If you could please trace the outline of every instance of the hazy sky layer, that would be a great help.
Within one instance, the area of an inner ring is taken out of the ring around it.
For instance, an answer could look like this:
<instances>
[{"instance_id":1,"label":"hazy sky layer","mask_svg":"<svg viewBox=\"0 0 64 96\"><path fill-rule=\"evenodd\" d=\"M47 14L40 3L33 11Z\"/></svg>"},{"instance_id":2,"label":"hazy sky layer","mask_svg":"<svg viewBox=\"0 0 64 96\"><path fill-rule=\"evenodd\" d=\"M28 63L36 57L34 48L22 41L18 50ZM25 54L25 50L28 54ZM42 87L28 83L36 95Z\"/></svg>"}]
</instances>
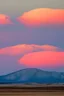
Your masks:
<instances>
[{"instance_id":1,"label":"hazy sky layer","mask_svg":"<svg viewBox=\"0 0 64 96\"><path fill-rule=\"evenodd\" d=\"M39 27L34 28L30 28L22 25L23 24L17 24L19 25L14 25L0 26L0 48L1 48L14 45L21 44L38 44L42 45L43 44L48 44L52 45L57 46L64 49L64 41L63 43L64 39L64 25L62 26L57 25L55 26L52 25Z\"/></svg>"},{"instance_id":2,"label":"hazy sky layer","mask_svg":"<svg viewBox=\"0 0 64 96\"><path fill-rule=\"evenodd\" d=\"M12 16L16 15L15 16L22 14L24 11L28 11L32 9L39 8L53 8L60 9L64 9L64 0L0 0L0 13L4 13Z\"/></svg>"}]
</instances>

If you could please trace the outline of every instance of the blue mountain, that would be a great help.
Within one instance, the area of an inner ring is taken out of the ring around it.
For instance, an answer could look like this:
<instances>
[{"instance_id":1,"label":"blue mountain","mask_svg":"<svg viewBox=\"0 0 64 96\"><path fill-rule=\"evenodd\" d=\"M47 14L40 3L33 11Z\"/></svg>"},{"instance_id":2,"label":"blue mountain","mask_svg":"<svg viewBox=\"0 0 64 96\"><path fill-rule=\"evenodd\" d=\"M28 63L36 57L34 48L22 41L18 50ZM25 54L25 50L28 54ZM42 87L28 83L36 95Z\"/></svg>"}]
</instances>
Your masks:
<instances>
[{"instance_id":1,"label":"blue mountain","mask_svg":"<svg viewBox=\"0 0 64 96\"><path fill-rule=\"evenodd\" d=\"M12 84L16 83L17 84L21 83L22 85L22 83L25 84L23 83L27 84L28 82L28 84L32 83L45 84L59 83L64 83L64 72L54 72L44 71L39 69L33 68L26 68L28 69L24 69L11 73L6 75L0 76L0 84Z\"/></svg>"}]
</instances>

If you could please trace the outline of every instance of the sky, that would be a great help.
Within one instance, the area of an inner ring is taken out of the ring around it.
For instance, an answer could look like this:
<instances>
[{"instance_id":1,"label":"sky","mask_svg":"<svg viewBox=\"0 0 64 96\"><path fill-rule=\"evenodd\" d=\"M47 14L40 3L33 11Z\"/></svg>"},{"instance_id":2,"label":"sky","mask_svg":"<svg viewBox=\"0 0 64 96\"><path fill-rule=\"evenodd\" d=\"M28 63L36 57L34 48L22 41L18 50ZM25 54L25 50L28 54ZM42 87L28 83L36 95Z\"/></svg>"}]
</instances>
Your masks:
<instances>
[{"instance_id":1,"label":"sky","mask_svg":"<svg viewBox=\"0 0 64 96\"><path fill-rule=\"evenodd\" d=\"M37 0L9 0L3 1L5 0L0 0L0 75L7 74L21 69L28 68L39 68L43 70L52 71L64 71L64 0L38 0L38 3Z\"/></svg>"}]
</instances>

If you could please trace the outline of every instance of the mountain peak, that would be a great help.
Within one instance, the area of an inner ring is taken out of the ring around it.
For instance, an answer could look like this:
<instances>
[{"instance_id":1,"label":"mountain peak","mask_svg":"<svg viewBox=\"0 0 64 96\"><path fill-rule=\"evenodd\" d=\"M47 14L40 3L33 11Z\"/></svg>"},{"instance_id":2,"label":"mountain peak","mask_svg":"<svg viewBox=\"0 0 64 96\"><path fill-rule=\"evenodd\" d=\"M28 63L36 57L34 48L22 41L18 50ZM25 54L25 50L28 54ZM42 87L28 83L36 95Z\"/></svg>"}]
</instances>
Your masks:
<instances>
[{"instance_id":1,"label":"mountain peak","mask_svg":"<svg viewBox=\"0 0 64 96\"><path fill-rule=\"evenodd\" d=\"M8 75L0 76L0 83L24 83L22 84L27 83L40 83L38 84L43 83L47 83L45 84L50 83L64 83L64 73L58 72L51 72L45 71L35 68L25 68L27 69L23 69L9 74Z\"/></svg>"}]
</instances>

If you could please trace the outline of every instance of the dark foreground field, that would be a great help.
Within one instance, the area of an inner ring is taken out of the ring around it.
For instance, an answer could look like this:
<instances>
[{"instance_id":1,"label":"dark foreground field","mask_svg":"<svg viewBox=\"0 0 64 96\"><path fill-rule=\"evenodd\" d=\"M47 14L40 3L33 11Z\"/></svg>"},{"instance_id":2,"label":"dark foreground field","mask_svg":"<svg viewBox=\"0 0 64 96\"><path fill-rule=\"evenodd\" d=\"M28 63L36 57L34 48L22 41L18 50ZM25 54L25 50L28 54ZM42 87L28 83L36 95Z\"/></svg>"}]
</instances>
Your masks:
<instances>
[{"instance_id":1,"label":"dark foreground field","mask_svg":"<svg viewBox=\"0 0 64 96\"><path fill-rule=\"evenodd\" d=\"M40 85L42 86L38 85L39 86L35 85L0 85L0 96L64 96L64 86L62 85Z\"/></svg>"}]
</instances>

